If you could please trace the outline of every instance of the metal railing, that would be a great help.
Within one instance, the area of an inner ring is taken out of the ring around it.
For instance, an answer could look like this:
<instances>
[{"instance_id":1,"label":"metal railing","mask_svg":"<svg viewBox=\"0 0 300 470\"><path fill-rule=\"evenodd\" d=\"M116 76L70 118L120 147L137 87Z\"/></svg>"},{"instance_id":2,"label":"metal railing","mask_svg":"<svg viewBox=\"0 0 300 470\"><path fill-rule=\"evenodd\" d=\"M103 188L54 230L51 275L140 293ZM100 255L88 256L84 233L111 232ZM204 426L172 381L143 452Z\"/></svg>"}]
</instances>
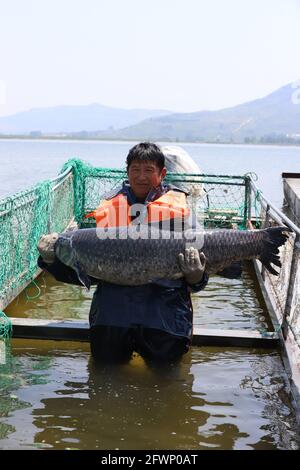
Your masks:
<instances>
[{"instance_id":1,"label":"metal railing","mask_svg":"<svg viewBox=\"0 0 300 470\"><path fill-rule=\"evenodd\" d=\"M277 284L275 278L261 266L262 279L266 285L269 295L274 297L271 301L277 310L277 316L284 338L286 338L289 329L291 331L298 346L300 347L300 337L299 333L300 325L300 307L299 303L300 293L300 286L297 280L299 275L300 267L300 228L295 225L282 211L272 204L272 202L264 196L255 183L252 177L248 175L247 182L247 188L246 192L248 196L247 215L249 220L253 215L253 209L257 217L257 205L260 205L260 215L259 220L262 229L275 223L275 224L287 226L291 231L287 245L281 252L281 257L282 267ZM277 302L274 298L277 297Z\"/></svg>"}]
</instances>

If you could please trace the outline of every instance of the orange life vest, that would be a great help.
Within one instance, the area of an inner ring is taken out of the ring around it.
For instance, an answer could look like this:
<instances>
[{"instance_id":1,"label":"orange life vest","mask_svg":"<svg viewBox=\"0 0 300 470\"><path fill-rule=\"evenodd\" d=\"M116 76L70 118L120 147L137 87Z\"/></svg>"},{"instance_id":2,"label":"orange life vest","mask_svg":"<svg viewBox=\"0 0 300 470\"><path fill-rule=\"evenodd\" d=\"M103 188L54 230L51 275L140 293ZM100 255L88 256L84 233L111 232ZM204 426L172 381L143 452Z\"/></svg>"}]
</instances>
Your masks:
<instances>
[{"instance_id":1,"label":"orange life vest","mask_svg":"<svg viewBox=\"0 0 300 470\"><path fill-rule=\"evenodd\" d=\"M131 222L133 216L137 216L134 209L141 209L143 220L140 222L147 223L154 223L177 218L183 219L189 215L189 209L186 202L186 193L170 190L154 201L150 202L146 205L140 204L135 204L131 207L128 203L127 198L124 194L119 194L111 199L103 201L96 210L95 210L84 217L94 217L96 221L96 225L103 228L110 227L115 227L128 226Z\"/></svg>"}]
</instances>

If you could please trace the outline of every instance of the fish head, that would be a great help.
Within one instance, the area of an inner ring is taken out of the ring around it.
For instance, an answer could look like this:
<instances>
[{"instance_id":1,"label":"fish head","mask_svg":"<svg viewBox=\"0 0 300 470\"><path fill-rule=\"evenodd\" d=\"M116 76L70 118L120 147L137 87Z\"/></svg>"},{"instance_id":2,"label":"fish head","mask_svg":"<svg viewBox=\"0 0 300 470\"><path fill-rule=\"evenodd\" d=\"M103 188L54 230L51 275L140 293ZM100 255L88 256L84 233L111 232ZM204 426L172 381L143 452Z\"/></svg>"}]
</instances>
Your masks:
<instances>
[{"instance_id":1,"label":"fish head","mask_svg":"<svg viewBox=\"0 0 300 470\"><path fill-rule=\"evenodd\" d=\"M54 261L55 257L55 244L59 237L59 233L54 232L53 233L42 235L38 243L37 247L40 254L43 259L46 263L51 263Z\"/></svg>"},{"instance_id":2,"label":"fish head","mask_svg":"<svg viewBox=\"0 0 300 470\"><path fill-rule=\"evenodd\" d=\"M75 263L77 261L76 257L76 253L72 246L72 237L70 236L65 236L65 234L61 234L58 238L55 243L54 250L55 248L55 253L60 260L62 262L68 266L72 267Z\"/></svg>"}]
</instances>

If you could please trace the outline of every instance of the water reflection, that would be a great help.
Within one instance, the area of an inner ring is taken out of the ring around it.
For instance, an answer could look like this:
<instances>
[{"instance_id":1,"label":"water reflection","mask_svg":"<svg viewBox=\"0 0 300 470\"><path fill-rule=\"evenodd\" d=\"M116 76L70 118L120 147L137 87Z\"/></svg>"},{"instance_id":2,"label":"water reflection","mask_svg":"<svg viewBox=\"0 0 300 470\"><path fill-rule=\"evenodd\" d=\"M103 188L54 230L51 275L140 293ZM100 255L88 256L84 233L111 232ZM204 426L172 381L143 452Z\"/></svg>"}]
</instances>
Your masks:
<instances>
[{"instance_id":1,"label":"water reflection","mask_svg":"<svg viewBox=\"0 0 300 470\"><path fill-rule=\"evenodd\" d=\"M198 431L201 438L201 448L219 448L234 449L290 449L299 448L299 437L294 419L294 412L290 404L287 379L277 352L248 351L226 350L216 350L203 353L200 349L196 352L194 357L195 361L191 369L194 376L193 390L205 398L200 411L205 411L209 413L209 417L204 426L199 427Z\"/></svg>"},{"instance_id":2,"label":"water reflection","mask_svg":"<svg viewBox=\"0 0 300 470\"><path fill-rule=\"evenodd\" d=\"M249 329L257 329L265 331L271 328L271 323L268 317L267 311L259 288L253 272L253 266L249 263L244 263L242 275L241 279L229 279L219 276L211 276L210 280L206 288L198 293L193 295L194 317L194 325L210 328Z\"/></svg>"},{"instance_id":3,"label":"water reflection","mask_svg":"<svg viewBox=\"0 0 300 470\"><path fill-rule=\"evenodd\" d=\"M23 291L20 294L5 310L6 314L12 317L41 318L62 320L61 319L87 320L93 294L95 287L92 287L90 291L78 286L57 282L53 277L43 272L36 280L36 285L32 283Z\"/></svg>"},{"instance_id":4,"label":"water reflection","mask_svg":"<svg viewBox=\"0 0 300 470\"><path fill-rule=\"evenodd\" d=\"M191 398L191 390L193 378L189 373L189 362L167 368L149 368L137 354L128 366L95 367L93 361L89 360L87 364L87 382L66 381L63 388L55 392L60 398L51 398L43 400L44 409L35 410L35 426L42 429L34 438L38 441L45 440L58 448L64 448L68 442L83 448L155 449L197 447L197 427L200 421L194 419L191 401L195 404L198 400ZM206 412L200 416L203 423L206 418Z\"/></svg>"},{"instance_id":5,"label":"water reflection","mask_svg":"<svg viewBox=\"0 0 300 470\"><path fill-rule=\"evenodd\" d=\"M48 342L48 350L18 350L18 358L21 368L17 374L21 377L26 377L36 364L36 356L44 357L45 370L38 369L38 375L46 372L43 383L25 382L18 387L15 393L19 401L29 403L30 407L11 411L3 422L8 426L13 426L15 430L0 440L0 448L29 448L36 447L62 449L69 448L90 449L299 449L299 438L294 413L290 405L285 374L278 353L253 350L206 348L194 348L179 365L166 368L149 368L137 354L128 365L116 367L95 367L87 351L74 349L54 350L50 345L57 344Z\"/></svg>"},{"instance_id":6,"label":"water reflection","mask_svg":"<svg viewBox=\"0 0 300 470\"><path fill-rule=\"evenodd\" d=\"M43 372L50 367L50 358L43 356L36 356L30 360L30 371L28 371L26 366L28 359L26 356L21 358L13 356L10 343L2 341L2 345L3 359L0 363L0 418L2 418L0 422L0 442L4 439L11 433L16 432L16 428L13 423L9 424L5 422L5 418L9 417L18 410L31 407L31 402L20 399L14 392L20 388L43 384L47 384L47 373Z\"/></svg>"},{"instance_id":7,"label":"water reflection","mask_svg":"<svg viewBox=\"0 0 300 470\"><path fill-rule=\"evenodd\" d=\"M253 273L253 269L249 263L244 263L241 279L229 279L219 276L212 276L208 285L205 290L193 295L194 317L194 325L211 328L261 329L266 330L272 326L267 318L267 312ZM89 293L83 288L62 283L58 283L52 276L43 273L36 281L38 287L32 284L14 300L6 310L6 314L13 317L64 319L72 319L87 320L93 293L95 288L94 286Z\"/></svg>"}]
</instances>

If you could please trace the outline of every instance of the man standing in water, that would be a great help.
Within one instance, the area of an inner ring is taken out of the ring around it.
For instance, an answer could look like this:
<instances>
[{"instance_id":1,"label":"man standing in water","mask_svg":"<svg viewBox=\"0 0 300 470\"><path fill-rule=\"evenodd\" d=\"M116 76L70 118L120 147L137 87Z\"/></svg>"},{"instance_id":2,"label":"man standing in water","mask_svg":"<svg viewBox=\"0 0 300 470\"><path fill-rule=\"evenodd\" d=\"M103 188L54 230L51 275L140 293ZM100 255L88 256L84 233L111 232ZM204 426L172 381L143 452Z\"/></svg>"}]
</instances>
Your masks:
<instances>
[{"instance_id":1,"label":"man standing in water","mask_svg":"<svg viewBox=\"0 0 300 470\"><path fill-rule=\"evenodd\" d=\"M96 361L115 362L127 362L136 350L144 359L160 363L177 361L188 351L191 343L193 314L190 293L199 291L207 285L208 277L205 268L205 255L192 247L179 255L179 261L184 277L176 280L158 280L143 286L123 286L92 279L92 283L98 284L92 302L90 313L90 330L91 352ZM122 187L108 198L90 215L95 218L98 227L115 227L136 223L137 218L147 219L147 223L160 225L167 222L172 231L183 227L183 223L189 212L186 201L186 193L178 188L162 183L166 173L164 154L156 144L146 142L138 144L131 149L127 157L127 169L128 181L124 181ZM40 257L38 263L40 267L48 271L59 281L81 285L75 272L57 259L49 265Z\"/></svg>"}]
</instances>

